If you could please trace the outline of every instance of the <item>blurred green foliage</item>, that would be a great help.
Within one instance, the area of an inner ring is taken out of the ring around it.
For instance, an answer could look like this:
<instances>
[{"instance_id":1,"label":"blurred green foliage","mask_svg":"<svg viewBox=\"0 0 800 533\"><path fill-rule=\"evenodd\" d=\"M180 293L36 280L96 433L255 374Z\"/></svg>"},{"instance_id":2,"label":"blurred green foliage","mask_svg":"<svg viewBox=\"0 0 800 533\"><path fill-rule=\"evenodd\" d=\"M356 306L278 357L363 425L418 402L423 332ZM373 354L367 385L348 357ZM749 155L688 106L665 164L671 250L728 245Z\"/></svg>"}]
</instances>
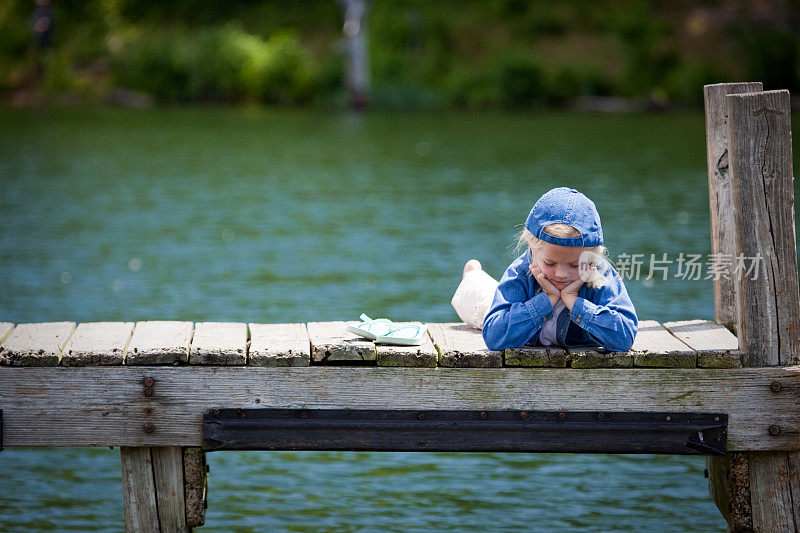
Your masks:
<instances>
[{"instance_id":1,"label":"blurred green foliage","mask_svg":"<svg viewBox=\"0 0 800 533\"><path fill-rule=\"evenodd\" d=\"M149 93L164 101L196 101L215 102L251 100L275 104L294 104L308 102L313 96L317 79L310 55L293 33L277 32L265 40L245 32L234 25L190 30L183 28L147 32L125 40L118 51L112 55L112 70L117 83L125 87Z\"/></svg>"},{"instance_id":2,"label":"blurred green foliage","mask_svg":"<svg viewBox=\"0 0 800 533\"><path fill-rule=\"evenodd\" d=\"M749 3L738 0L629 0L552 2L537 0L372 0L367 22L373 104L380 107L520 108L566 104L576 97L609 96L631 97L659 104L699 104L705 83L746 80L763 81L766 87L800 90L800 2ZM342 6L334 0L306 0L298 2L231 0L54 0L55 25L54 48L38 52L32 44L30 26L33 1L5 0L0 6L0 94L34 89L49 95L65 91L98 97L113 86L147 93L164 102L257 102L279 105L343 102Z\"/></svg>"}]
</instances>

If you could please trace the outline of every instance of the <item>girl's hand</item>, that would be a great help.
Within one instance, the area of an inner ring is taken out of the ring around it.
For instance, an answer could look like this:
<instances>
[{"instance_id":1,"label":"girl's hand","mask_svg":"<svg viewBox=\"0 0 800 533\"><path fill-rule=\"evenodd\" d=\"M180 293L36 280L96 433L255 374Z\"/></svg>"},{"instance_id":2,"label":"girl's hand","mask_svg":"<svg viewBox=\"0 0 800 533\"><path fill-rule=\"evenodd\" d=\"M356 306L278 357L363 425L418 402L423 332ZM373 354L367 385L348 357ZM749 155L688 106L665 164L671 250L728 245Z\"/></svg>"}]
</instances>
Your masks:
<instances>
[{"instance_id":1,"label":"girl's hand","mask_svg":"<svg viewBox=\"0 0 800 533\"><path fill-rule=\"evenodd\" d=\"M580 277L565 287L561 292L561 298L567 308L571 311L572 308L578 296L579 289L583 286L584 282Z\"/></svg>"},{"instance_id":2,"label":"girl's hand","mask_svg":"<svg viewBox=\"0 0 800 533\"><path fill-rule=\"evenodd\" d=\"M538 264L534 264L531 269L534 276L537 281L547 295L552 306L555 306L558 301L561 297L561 291L550 282L542 272L540 267Z\"/></svg>"}]
</instances>

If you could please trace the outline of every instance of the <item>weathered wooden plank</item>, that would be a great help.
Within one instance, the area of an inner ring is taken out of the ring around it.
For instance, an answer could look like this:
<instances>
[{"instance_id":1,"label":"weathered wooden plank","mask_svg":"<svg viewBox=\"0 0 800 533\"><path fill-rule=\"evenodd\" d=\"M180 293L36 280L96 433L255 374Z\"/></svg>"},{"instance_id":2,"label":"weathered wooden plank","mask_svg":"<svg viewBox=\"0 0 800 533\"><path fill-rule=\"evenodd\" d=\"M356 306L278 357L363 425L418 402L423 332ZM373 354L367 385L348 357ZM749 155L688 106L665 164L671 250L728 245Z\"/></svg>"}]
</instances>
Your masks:
<instances>
[{"instance_id":1,"label":"weathered wooden plank","mask_svg":"<svg viewBox=\"0 0 800 533\"><path fill-rule=\"evenodd\" d=\"M310 365L310 341L306 324L260 324L250 323L250 342L248 358L248 364L255 366L290 366L295 367L306 366Z\"/></svg>"},{"instance_id":2,"label":"weathered wooden plank","mask_svg":"<svg viewBox=\"0 0 800 533\"><path fill-rule=\"evenodd\" d=\"M384 345L376 344L376 361L378 366L395 367L437 367L438 353L428 334L426 334L425 342L418 346L406 346ZM419 323L401 323L395 323L399 326L410 324L418 325Z\"/></svg>"},{"instance_id":3,"label":"weathered wooden plank","mask_svg":"<svg viewBox=\"0 0 800 533\"><path fill-rule=\"evenodd\" d=\"M9 322L0 322L0 345L2 345L4 341L8 338L14 328L14 324Z\"/></svg>"},{"instance_id":4,"label":"weathered wooden plank","mask_svg":"<svg viewBox=\"0 0 800 533\"><path fill-rule=\"evenodd\" d=\"M631 352L634 356L634 365L638 367L671 368L694 368L697 364L697 355L694 350L676 338L656 321L646 320L639 323L638 331L632 347Z\"/></svg>"},{"instance_id":5,"label":"weathered wooden plank","mask_svg":"<svg viewBox=\"0 0 800 533\"><path fill-rule=\"evenodd\" d=\"M800 306L794 216L790 97L787 90L725 96L729 108L730 166L736 216L736 251L745 259L744 266L757 265L753 272L743 271L735 275L740 302L739 340L746 366L771 366L797 364L800 351Z\"/></svg>"},{"instance_id":6,"label":"weathered wooden plank","mask_svg":"<svg viewBox=\"0 0 800 533\"><path fill-rule=\"evenodd\" d=\"M484 341L480 331L462 323L438 323L429 325L429 333L439 355L439 364L444 367L502 367L502 352L489 350Z\"/></svg>"},{"instance_id":7,"label":"weathered wooden plank","mask_svg":"<svg viewBox=\"0 0 800 533\"><path fill-rule=\"evenodd\" d=\"M188 447L183 449L184 470L186 511L186 525L189 527L198 527L203 525L205 520L205 516L207 481L207 470L205 454L200 447Z\"/></svg>"},{"instance_id":8,"label":"weathered wooden plank","mask_svg":"<svg viewBox=\"0 0 800 533\"><path fill-rule=\"evenodd\" d=\"M761 82L746 82L744 83L726 83L706 85L704 89L706 136L712 253L717 257L724 255L731 257L735 256L735 233L733 191L729 174L729 127L727 103L724 96L731 94L758 92L764 90ZM737 320L736 292L735 281L732 276L720 277L714 280L715 320L721 324L735 325Z\"/></svg>"},{"instance_id":9,"label":"weathered wooden plank","mask_svg":"<svg viewBox=\"0 0 800 533\"><path fill-rule=\"evenodd\" d=\"M723 412L729 414L729 450L800 450L800 434L796 429L800 413L800 367L724 369L565 369L501 368L489 369L350 367L271 368L255 367L107 367L68 368L0 368L0 404L4 412L4 444L11 446L82 446L86 445L141 446L200 446L203 413L212 408L304 408L425 409L509 409L594 411L600 406L609 411ZM152 396L144 396L142 385L145 376L155 379ZM782 384L779 393L770 389L773 382ZM771 425L778 426L777 436L768 432Z\"/></svg>"},{"instance_id":10,"label":"weathered wooden plank","mask_svg":"<svg viewBox=\"0 0 800 533\"><path fill-rule=\"evenodd\" d=\"M753 531L758 532L783 532L792 533L796 532L789 479L789 466L787 453L768 453L750 452L749 456L750 470L750 490L752 509Z\"/></svg>"},{"instance_id":11,"label":"weathered wooden plank","mask_svg":"<svg viewBox=\"0 0 800 533\"><path fill-rule=\"evenodd\" d=\"M121 455L124 511L126 532L149 533L160 531L156 499L156 490L153 475L153 465L150 448L144 447L122 447L120 451Z\"/></svg>"},{"instance_id":12,"label":"weathered wooden plank","mask_svg":"<svg viewBox=\"0 0 800 533\"><path fill-rule=\"evenodd\" d=\"M736 368L742 366L741 353L738 348L738 339L725 327L710 321L702 320L689 320L685 321L665 322L664 327L671 333L698 353L698 367L707 368Z\"/></svg>"},{"instance_id":13,"label":"weathered wooden plank","mask_svg":"<svg viewBox=\"0 0 800 533\"><path fill-rule=\"evenodd\" d=\"M137 323L127 351L125 363L129 365L146 365L175 364L188 361L188 352L193 330L193 322L183 321L144 321Z\"/></svg>"},{"instance_id":14,"label":"weathered wooden plank","mask_svg":"<svg viewBox=\"0 0 800 533\"><path fill-rule=\"evenodd\" d=\"M247 325L243 323L205 322L197 322L195 326L194 333L190 347L189 364L231 365L243 365L247 363Z\"/></svg>"},{"instance_id":15,"label":"weathered wooden plank","mask_svg":"<svg viewBox=\"0 0 800 533\"><path fill-rule=\"evenodd\" d=\"M537 346L535 347L530 346L522 348L514 348L506 349L504 353L504 361L506 366L531 367L540 367L563 368L569 366L570 360L570 355L565 349L553 346Z\"/></svg>"},{"instance_id":16,"label":"weathered wooden plank","mask_svg":"<svg viewBox=\"0 0 800 533\"><path fill-rule=\"evenodd\" d=\"M63 349L61 362L62 366L122 365L123 363L126 349L134 328L134 322L95 322L93 323L80 323L77 328Z\"/></svg>"},{"instance_id":17,"label":"weathered wooden plank","mask_svg":"<svg viewBox=\"0 0 800 533\"><path fill-rule=\"evenodd\" d=\"M570 366L574 368L629 368L633 367L633 355L628 352L600 352L596 350L588 348L568 348L567 353L569 354Z\"/></svg>"},{"instance_id":18,"label":"weathered wooden plank","mask_svg":"<svg viewBox=\"0 0 800 533\"><path fill-rule=\"evenodd\" d=\"M49 323L37 323L19 324L11 333L6 341L0 347L0 365L21 366L55 366L59 364L62 349L75 329L75 322L51 322Z\"/></svg>"},{"instance_id":19,"label":"weathered wooden plank","mask_svg":"<svg viewBox=\"0 0 800 533\"><path fill-rule=\"evenodd\" d=\"M183 533L189 530L186 524L186 513L184 493L184 476L182 451L180 447L171 446L167 447L157 447L151 449L154 481L156 492L158 517L162 533L172 532Z\"/></svg>"},{"instance_id":20,"label":"weathered wooden plank","mask_svg":"<svg viewBox=\"0 0 800 533\"><path fill-rule=\"evenodd\" d=\"M360 322L350 321L352 322L308 322L307 327L311 345L311 356L313 362L324 363L331 363L347 361L376 361L376 349L373 342L348 332L346 328L349 325L356 325Z\"/></svg>"}]
</instances>

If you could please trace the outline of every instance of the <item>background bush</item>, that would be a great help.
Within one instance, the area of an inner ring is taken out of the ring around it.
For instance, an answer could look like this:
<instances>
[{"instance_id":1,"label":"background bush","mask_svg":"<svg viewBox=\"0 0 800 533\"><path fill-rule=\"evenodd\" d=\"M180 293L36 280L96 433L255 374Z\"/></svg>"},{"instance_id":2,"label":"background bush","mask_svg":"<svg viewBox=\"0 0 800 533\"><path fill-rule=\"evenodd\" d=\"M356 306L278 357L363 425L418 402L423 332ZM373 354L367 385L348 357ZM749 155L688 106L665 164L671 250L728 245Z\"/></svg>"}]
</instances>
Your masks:
<instances>
[{"instance_id":1,"label":"background bush","mask_svg":"<svg viewBox=\"0 0 800 533\"><path fill-rule=\"evenodd\" d=\"M565 1L527 0L372 0L367 22L372 78L372 102L379 107L523 108L544 105L566 105L575 97L618 96L668 103L699 105L704 83L749 80L763 81L766 87L800 91L800 4L793 1L761 3L721 0L661 2L656 0ZM260 102L273 105L343 102L342 8L335 0L305 0L301 2L230 0L58 0L52 5L56 16L55 48L36 58L29 27L33 4L30 0L0 1L0 96L31 89L49 94L67 91L100 96L110 88L120 87L148 93L165 102ZM37 76L37 64L43 65L43 76Z\"/></svg>"}]
</instances>

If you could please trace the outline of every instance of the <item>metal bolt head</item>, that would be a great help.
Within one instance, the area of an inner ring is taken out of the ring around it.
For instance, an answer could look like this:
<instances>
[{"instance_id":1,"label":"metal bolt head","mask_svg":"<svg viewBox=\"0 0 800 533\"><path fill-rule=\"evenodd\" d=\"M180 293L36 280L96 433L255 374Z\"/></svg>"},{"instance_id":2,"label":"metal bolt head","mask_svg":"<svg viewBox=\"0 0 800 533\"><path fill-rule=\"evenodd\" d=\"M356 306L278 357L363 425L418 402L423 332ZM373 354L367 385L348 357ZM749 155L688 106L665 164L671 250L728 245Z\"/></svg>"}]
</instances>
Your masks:
<instances>
[{"instance_id":1,"label":"metal bolt head","mask_svg":"<svg viewBox=\"0 0 800 533\"><path fill-rule=\"evenodd\" d=\"M417 418L420 420L424 420L425 418L425 417L424 413L418 413Z\"/></svg>"},{"instance_id":2,"label":"metal bolt head","mask_svg":"<svg viewBox=\"0 0 800 533\"><path fill-rule=\"evenodd\" d=\"M488 417L487 416L486 412L481 412L480 414L480 418L484 420Z\"/></svg>"},{"instance_id":3,"label":"metal bolt head","mask_svg":"<svg viewBox=\"0 0 800 533\"><path fill-rule=\"evenodd\" d=\"M566 413L564 412L559 412L558 414L558 418L563 420L564 419L566 418Z\"/></svg>"},{"instance_id":4,"label":"metal bolt head","mask_svg":"<svg viewBox=\"0 0 800 533\"><path fill-rule=\"evenodd\" d=\"M303 419L307 419L309 415L308 414L307 412L303 411L302 413L301 411L300 417Z\"/></svg>"},{"instance_id":5,"label":"metal bolt head","mask_svg":"<svg viewBox=\"0 0 800 533\"><path fill-rule=\"evenodd\" d=\"M776 425L771 425L769 428L769 433L774 436L776 436L780 434L780 428Z\"/></svg>"},{"instance_id":6,"label":"metal bolt head","mask_svg":"<svg viewBox=\"0 0 800 533\"><path fill-rule=\"evenodd\" d=\"M773 392L779 392L782 388L782 386L780 382L775 381L771 383L770 388Z\"/></svg>"},{"instance_id":7,"label":"metal bolt head","mask_svg":"<svg viewBox=\"0 0 800 533\"><path fill-rule=\"evenodd\" d=\"M145 423L143 428L145 433L153 433L155 428L154 429L154 425L152 423L148 422L149 423Z\"/></svg>"},{"instance_id":8,"label":"metal bolt head","mask_svg":"<svg viewBox=\"0 0 800 533\"><path fill-rule=\"evenodd\" d=\"M145 377L143 381L143 383L145 386L146 387L152 387L154 384L154 379L151 377Z\"/></svg>"},{"instance_id":9,"label":"metal bolt head","mask_svg":"<svg viewBox=\"0 0 800 533\"><path fill-rule=\"evenodd\" d=\"M152 388L145 388L144 391L144 395L148 397L153 396L153 394L154 392Z\"/></svg>"}]
</instances>

